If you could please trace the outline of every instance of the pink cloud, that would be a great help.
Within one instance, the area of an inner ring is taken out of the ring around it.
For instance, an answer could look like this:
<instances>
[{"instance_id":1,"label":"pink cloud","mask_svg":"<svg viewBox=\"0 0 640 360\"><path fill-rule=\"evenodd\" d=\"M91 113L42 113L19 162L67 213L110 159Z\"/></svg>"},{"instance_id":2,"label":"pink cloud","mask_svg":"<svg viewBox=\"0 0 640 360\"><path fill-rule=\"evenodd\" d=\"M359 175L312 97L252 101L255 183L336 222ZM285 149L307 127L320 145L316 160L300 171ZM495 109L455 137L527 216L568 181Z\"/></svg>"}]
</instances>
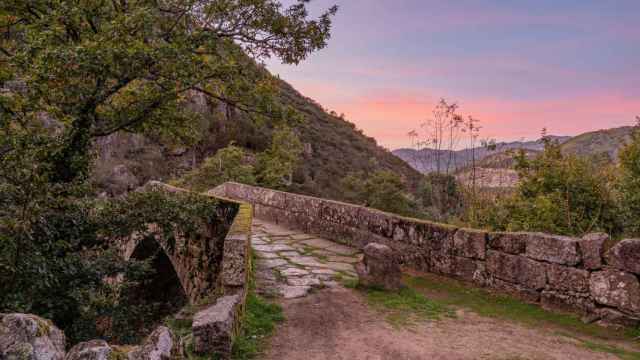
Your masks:
<instances>
[{"instance_id":1,"label":"pink cloud","mask_svg":"<svg viewBox=\"0 0 640 360\"><path fill-rule=\"evenodd\" d=\"M462 99L458 102L463 115L471 114L481 120L482 130L481 136L499 140L534 139L538 137L542 128L547 128L549 133L561 135L574 135L588 131L633 124L635 115L640 114L640 103L635 99L607 94L590 94L557 100L520 101L492 98L470 100ZM389 148L395 148L409 145L410 141L406 133L413 129L417 129L429 116L439 97L421 95L416 93L396 93L390 92L376 94L345 101L330 107L338 112L344 112L348 120L354 123L367 134L374 137L383 145Z\"/></svg>"}]
</instances>

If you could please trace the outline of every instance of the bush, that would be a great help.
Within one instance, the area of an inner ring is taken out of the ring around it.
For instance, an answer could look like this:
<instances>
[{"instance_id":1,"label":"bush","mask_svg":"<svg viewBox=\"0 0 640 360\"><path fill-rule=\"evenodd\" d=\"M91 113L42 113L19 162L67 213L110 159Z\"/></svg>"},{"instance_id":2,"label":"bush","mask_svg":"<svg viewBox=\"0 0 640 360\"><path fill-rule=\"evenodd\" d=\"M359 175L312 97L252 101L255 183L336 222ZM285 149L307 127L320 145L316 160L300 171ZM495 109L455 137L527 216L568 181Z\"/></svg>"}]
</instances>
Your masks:
<instances>
[{"instance_id":1,"label":"bush","mask_svg":"<svg viewBox=\"0 0 640 360\"><path fill-rule=\"evenodd\" d=\"M389 212L407 216L416 216L420 214L417 212L415 203L408 197L406 188L400 177L392 172L384 170L380 170L375 172L368 177L361 173L350 174L342 180L343 186L346 190L345 195L348 201Z\"/></svg>"},{"instance_id":2,"label":"bush","mask_svg":"<svg viewBox=\"0 0 640 360\"><path fill-rule=\"evenodd\" d=\"M620 164L620 174L617 180L617 188L619 197L621 212L624 218L625 232L631 236L636 236L640 235L640 129L636 128L632 133L631 140L620 152L619 156Z\"/></svg>"},{"instance_id":3,"label":"bush","mask_svg":"<svg viewBox=\"0 0 640 360\"><path fill-rule=\"evenodd\" d=\"M613 235L621 234L622 226L616 213L617 207L610 186L611 171L596 168L589 159L568 155L563 155L559 144L547 141L543 153L532 159L527 158L523 152L516 157L516 169L519 173L520 181L515 195L496 202L489 216L484 217L485 225L498 230L521 231L540 231L568 235L580 235L595 231L604 231Z\"/></svg>"}]
</instances>

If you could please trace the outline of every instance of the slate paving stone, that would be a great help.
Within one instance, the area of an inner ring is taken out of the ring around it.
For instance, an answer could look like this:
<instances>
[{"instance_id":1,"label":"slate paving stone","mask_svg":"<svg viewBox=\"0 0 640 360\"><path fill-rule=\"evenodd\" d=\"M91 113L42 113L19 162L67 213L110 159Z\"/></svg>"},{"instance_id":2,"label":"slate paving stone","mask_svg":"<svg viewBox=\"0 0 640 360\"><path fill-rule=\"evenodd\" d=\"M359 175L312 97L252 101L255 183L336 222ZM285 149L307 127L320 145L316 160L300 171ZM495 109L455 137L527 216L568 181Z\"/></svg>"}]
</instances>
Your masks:
<instances>
[{"instance_id":1,"label":"slate paving stone","mask_svg":"<svg viewBox=\"0 0 640 360\"><path fill-rule=\"evenodd\" d=\"M297 268L291 267L289 268L285 268L279 271L282 276L288 277L293 276L308 275L309 271Z\"/></svg>"},{"instance_id":2,"label":"slate paving stone","mask_svg":"<svg viewBox=\"0 0 640 360\"><path fill-rule=\"evenodd\" d=\"M354 255L360 252L358 251L360 250L343 245L333 243L335 244L325 249L326 250L333 252L340 255Z\"/></svg>"},{"instance_id":3,"label":"slate paving stone","mask_svg":"<svg viewBox=\"0 0 640 360\"><path fill-rule=\"evenodd\" d=\"M289 264L286 260L278 258L274 259L262 259L257 262L259 267L262 267L270 269L278 267Z\"/></svg>"},{"instance_id":4,"label":"slate paving stone","mask_svg":"<svg viewBox=\"0 0 640 360\"><path fill-rule=\"evenodd\" d=\"M318 238L314 238L312 239L304 240L300 242L300 243L316 248L322 249L330 247L336 245L336 243L330 241L325 239Z\"/></svg>"},{"instance_id":5,"label":"slate paving stone","mask_svg":"<svg viewBox=\"0 0 640 360\"><path fill-rule=\"evenodd\" d=\"M254 250L265 252L272 252L289 251L294 250L291 246L287 245L280 244L276 244L274 245L257 245L253 246Z\"/></svg>"},{"instance_id":6,"label":"slate paving stone","mask_svg":"<svg viewBox=\"0 0 640 360\"><path fill-rule=\"evenodd\" d=\"M361 255L358 250L334 242L320 237L284 228L277 225L258 221L254 221L254 235L252 239L252 246L258 259L256 263L256 283L258 292L267 295L280 296L286 298L294 298L306 296L312 288L332 287L341 286L341 282L335 281L338 274L344 279L356 278L355 270L353 264L359 261Z\"/></svg>"},{"instance_id":7,"label":"slate paving stone","mask_svg":"<svg viewBox=\"0 0 640 360\"><path fill-rule=\"evenodd\" d=\"M291 299L296 298L303 297L307 295L312 288L309 286L296 286L284 285L280 285L278 288L281 295L286 299Z\"/></svg>"}]
</instances>

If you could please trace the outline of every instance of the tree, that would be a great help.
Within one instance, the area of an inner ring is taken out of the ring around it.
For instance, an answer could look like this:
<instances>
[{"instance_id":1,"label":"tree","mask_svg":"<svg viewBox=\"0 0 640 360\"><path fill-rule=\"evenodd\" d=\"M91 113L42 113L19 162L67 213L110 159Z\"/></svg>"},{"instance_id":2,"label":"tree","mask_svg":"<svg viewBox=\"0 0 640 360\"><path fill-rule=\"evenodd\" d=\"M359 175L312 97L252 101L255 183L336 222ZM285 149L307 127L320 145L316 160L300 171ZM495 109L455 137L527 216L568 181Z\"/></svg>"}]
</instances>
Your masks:
<instances>
[{"instance_id":1,"label":"tree","mask_svg":"<svg viewBox=\"0 0 640 360\"><path fill-rule=\"evenodd\" d=\"M271 145L266 151L258 155L257 172L257 178L259 183L264 186L279 189L283 189L289 187L293 181L293 174L303 152L303 145L296 133L289 127L285 125L280 125L273 133Z\"/></svg>"},{"instance_id":2,"label":"tree","mask_svg":"<svg viewBox=\"0 0 640 360\"><path fill-rule=\"evenodd\" d=\"M423 207L428 214L430 218L440 220L446 220L451 216L459 215L463 206L462 193L459 185L454 176L445 174L435 173L430 173L425 175L419 186L418 193L420 197Z\"/></svg>"},{"instance_id":3,"label":"tree","mask_svg":"<svg viewBox=\"0 0 640 360\"><path fill-rule=\"evenodd\" d=\"M608 172L595 167L589 159L563 154L559 144L546 138L544 152L530 160L522 150L516 157L516 166L520 179L516 195L498 203L494 215L488 217L493 226L500 230L513 230L540 231L568 235L580 235L595 231L603 231L615 235L620 234L622 229L613 196L610 190Z\"/></svg>"},{"instance_id":4,"label":"tree","mask_svg":"<svg viewBox=\"0 0 640 360\"><path fill-rule=\"evenodd\" d=\"M202 94L233 109L247 113L256 121L267 119L288 119L294 115L290 109L279 105L274 87L277 81L255 63L273 55L286 63L297 63L326 45L335 8L330 8L316 20L307 19L306 0L285 8L277 0L106 0L84 1L50 0L5 0L0 3L0 312L32 312L52 319L75 341L93 337L97 320L94 315L114 310L114 303L104 303L102 297L113 293L103 278L129 271L134 265L104 251L105 239L146 231L148 222L157 224L167 233L192 231L193 224L213 224L216 202L197 198L169 198L133 193L121 199L96 199L87 178L92 162L92 144L96 139L121 131L136 132L182 142L194 141L198 115L185 106L194 94ZM127 303L121 305L122 324L138 314L128 312ZM237 156L233 150L219 158ZM231 175L222 171L222 177Z\"/></svg>"},{"instance_id":5,"label":"tree","mask_svg":"<svg viewBox=\"0 0 640 360\"><path fill-rule=\"evenodd\" d=\"M324 47L329 36L331 17L338 9L333 6L316 20L309 20L305 0L285 8L277 0L215 0L121 1L5 0L0 5L0 59L2 84L19 84L10 91L0 93L0 121L23 127L38 121L43 114L65 125L63 140L50 155L52 181L67 183L87 176L91 161L88 155L93 139L121 131L143 132L170 137L189 138L196 114L188 112L183 105L194 91L257 117L288 117L290 110L276 105L273 79L258 67L249 66L254 60L275 56L287 63L298 63L310 53Z\"/></svg>"},{"instance_id":6,"label":"tree","mask_svg":"<svg viewBox=\"0 0 640 360\"><path fill-rule=\"evenodd\" d=\"M629 235L636 236L640 234L640 117L636 117L637 121L637 125L631 135L631 141L625 146L621 150L619 154L620 168L620 174L617 183L617 185L621 208L624 218L625 226L625 230Z\"/></svg>"},{"instance_id":7,"label":"tree","mask_svg":"<svg viewBox=\"0 0 640 360\"><path fill-rule=\"evenodd\" d=\"M406 187L399 176L392 172L385 170L379 170L368 176L362 173L354 173L350 174L342 180L343 186L347 189L345 195L349 201L362 204L366 206L389 212L407 216L417 215L416 207L407 194Z\"/></svg>"},{"instance_id":8,"label":"tree","mask_svg":"<svg viewBox=\"0 0 640 360\"><path fill-rule=\"evenodd\" d=\"M200 167L184 175L176 184L182 186L198 191L205 191L213 188L225 182L232 181L251 185L256 183L254 166L247 162L247 155L244 149L232 143L226 147L217 151L215 155L206 159Z\"/></svg>"}]
</instances>

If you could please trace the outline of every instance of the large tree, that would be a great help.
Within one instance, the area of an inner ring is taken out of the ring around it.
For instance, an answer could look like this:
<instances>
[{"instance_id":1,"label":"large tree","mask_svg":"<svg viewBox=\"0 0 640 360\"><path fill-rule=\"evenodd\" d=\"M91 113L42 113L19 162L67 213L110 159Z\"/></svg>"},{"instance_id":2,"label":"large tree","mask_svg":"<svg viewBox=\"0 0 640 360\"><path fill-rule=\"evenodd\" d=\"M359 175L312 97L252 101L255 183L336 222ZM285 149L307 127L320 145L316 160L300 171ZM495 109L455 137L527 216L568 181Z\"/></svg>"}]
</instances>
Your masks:
<instances>
[{"instance_id":1,"label":"large tree","mask_svg":"<svg viewBox=\"0 0 640 360\"><path fill-rule=\"evenodd\" d=\"M65 125L59 145L51 155L52 181L65 183L86 177L90 163L89 152L93 139L120 131L143 132L175 138L189 133L195 123L196 114L189 112L184 104L193 93L200 93L258 117L284 117L287 110L277 106L274 95L273 79L259 67L249 66L251 62L273 56L287 63L297 63L314 51L325 47L336 7L330 8L317 19L309 19L306 4L310 0L300 0L286 9L276 0L5 0L0 3L0 86L0 122L7 131L30 127L48 117ZM12 147L6 143L0 149L0 154L11 151Z\"/></svg>"}]
</instances>

